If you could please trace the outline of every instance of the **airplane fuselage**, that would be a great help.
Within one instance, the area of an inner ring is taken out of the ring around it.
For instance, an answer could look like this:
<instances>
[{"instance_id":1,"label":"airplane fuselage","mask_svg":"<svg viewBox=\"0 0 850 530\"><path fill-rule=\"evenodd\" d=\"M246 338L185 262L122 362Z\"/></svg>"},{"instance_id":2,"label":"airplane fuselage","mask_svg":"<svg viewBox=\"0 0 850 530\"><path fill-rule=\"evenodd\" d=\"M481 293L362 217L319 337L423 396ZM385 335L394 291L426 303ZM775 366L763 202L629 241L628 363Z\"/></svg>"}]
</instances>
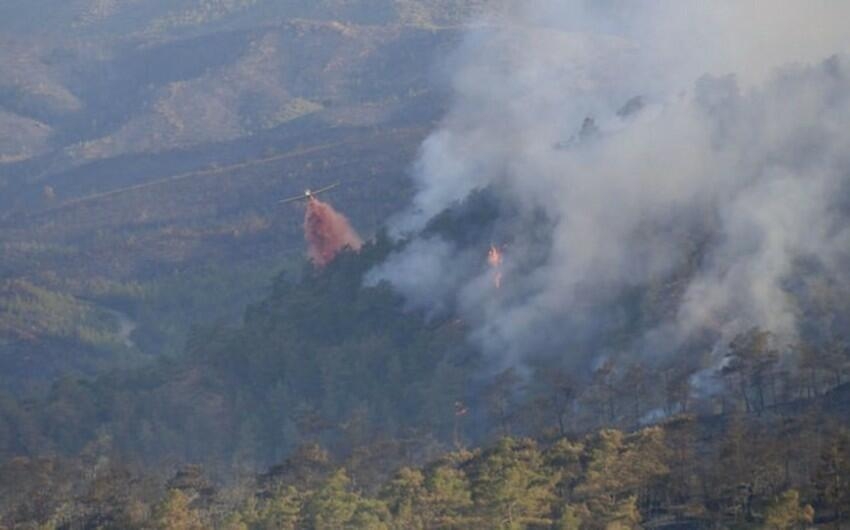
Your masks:
<instances>
[{"instance_id":1,"label":"airplane fuselage","mask_svg":"<svg viewBox=\"0 0 850 530\"><path fill-rule=\"evenodd\" d=\"M340 183L336 183L329 186L322 188L318 190L314 191L308 188L304 191L302 195L282 200L281 203L286 203L304 200L310 201L311 200L315 200L315 196L328 191L337 187Z\"/></svg>"}]
</instances>

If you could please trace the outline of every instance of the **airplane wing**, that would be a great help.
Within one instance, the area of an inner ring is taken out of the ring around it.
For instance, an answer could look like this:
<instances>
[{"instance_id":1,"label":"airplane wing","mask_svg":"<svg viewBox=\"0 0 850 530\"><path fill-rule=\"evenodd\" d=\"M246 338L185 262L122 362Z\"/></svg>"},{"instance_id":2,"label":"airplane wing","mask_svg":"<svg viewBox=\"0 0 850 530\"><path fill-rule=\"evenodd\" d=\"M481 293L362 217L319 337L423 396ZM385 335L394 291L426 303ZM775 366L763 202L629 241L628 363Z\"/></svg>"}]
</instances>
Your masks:
<instances>
[{"instance_id":1,"label":"airplane wing","mask_svg":"<svg viewBox=\"0 0 850 530\"><path fill-rule=\"evenodd\" d=\"M311 191L311 195L317 195L338 187L341 184L338 182L336 183L335 183L320 189L319 190Z\"/></svg>"},{"instance_id":2,"label":"airplane wing","mask_svg":"<svg viewBox=\"0 0 850 530\"><path fill-rule=\"evenodd\" d=\"M309 197L306 195L303 194L296 196L285 199L284 199L278 202L281 204L285 204L303 200L305 200Z\"/></svg>"}]
</instances>

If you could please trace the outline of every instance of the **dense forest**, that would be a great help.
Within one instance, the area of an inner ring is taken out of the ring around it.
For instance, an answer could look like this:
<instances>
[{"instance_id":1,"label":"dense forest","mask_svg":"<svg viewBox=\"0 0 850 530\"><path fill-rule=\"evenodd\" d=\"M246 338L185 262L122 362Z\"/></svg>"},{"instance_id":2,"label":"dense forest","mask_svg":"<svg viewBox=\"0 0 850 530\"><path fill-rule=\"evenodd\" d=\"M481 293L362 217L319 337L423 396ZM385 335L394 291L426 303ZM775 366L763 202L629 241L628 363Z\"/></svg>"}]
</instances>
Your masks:
<instances>
[{"instance_id":1,"label":"dense forest","mask_svg":"<svg viewBox=\"0 0 850 530\"><path fill-rule=\"evenodd\" d=\"M2 474L16 480L16 486L2 489L6 522L16 528L297 529L555 528L566 529L705 528L799 529L818 522L840 528L848 516L850 460L850 435L811 411L807 418L777 414L771 419L732 415L708 422L686 415L628 434L608 428L580 437L555 437L546 441L506 437L485 449L459 449L436 456L423 466L401 466L399 442L372 443L345 459L334 458L316 444L305 444L282 463L259 475L246 475L225 488L213 485L199 466L186 466L166 480L147 476L121 462L88 454L76 460L18 458L4 465ZM389 473L391 463L400 466Z\"/></svg>"},{"instance_id":2,"label":"dense forest","mask_svg":"<svg viewBox=\"0 0 850 530\"><path fill-rule=\"evenodd\" d=\"M66 377L53 385L48 397L21 403L9 395L2 400L2 520L12 528L326 528L712 528L801 528L814 521L837 525L850 515L850 384L845 382L850 352L837 343L821 348L800 346L801 366L790 368L782 362L769 333L755 328L732 341L727 362L713 375L717 392L699 396L690 381L701 367L680 362L661 365L615 358L595 367L569 369L555 356L540 359L529 373L508 369L484 378L486 361L465 338L465 324L456 318L437 318L408 308L388 284L365 287L362 276L400 245L381 235L357 253L343 253L326 268L279 275L266 299L247 308L241 325L196 329L183 356L145 368L116 371L89 380ZM480 195L435 220L429 230L472 241L464 220L474 214L486 236L488 202ZM483 267L488 246L481 245Z\"/></svg>"},{"instance_id":3,"label":"dense forest","mask_svg":"<svg viewBox=\"0 0 850 530\"><path fill-rule=\"evenodd\" d=\"M0 487L0 530L640 530L801 530L850 528L850 41L850 4L822 1L737 2L534 0L0 0Z\"/></svg>"}]
</instances>

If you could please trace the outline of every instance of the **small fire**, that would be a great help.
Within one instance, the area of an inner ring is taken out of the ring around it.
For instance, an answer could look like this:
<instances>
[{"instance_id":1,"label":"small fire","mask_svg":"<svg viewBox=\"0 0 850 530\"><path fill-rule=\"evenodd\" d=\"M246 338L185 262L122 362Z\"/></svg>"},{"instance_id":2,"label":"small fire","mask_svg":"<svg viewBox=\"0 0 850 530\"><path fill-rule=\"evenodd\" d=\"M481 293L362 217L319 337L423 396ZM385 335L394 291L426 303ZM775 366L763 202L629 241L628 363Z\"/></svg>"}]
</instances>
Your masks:
<instances>
[{"instance_id":1,"label":"small fire","mask_svg":"<svg viewBox=\"0 0 850 530\"><path fill-rule=\"evenodd\" d=\"M493 273L493 280L494 284L497 289L501 287L503 274L502 270L503 254L501 250L495 245L491 245L488 254L488 263L492 269Z\"/></svg>"}]
</instances>

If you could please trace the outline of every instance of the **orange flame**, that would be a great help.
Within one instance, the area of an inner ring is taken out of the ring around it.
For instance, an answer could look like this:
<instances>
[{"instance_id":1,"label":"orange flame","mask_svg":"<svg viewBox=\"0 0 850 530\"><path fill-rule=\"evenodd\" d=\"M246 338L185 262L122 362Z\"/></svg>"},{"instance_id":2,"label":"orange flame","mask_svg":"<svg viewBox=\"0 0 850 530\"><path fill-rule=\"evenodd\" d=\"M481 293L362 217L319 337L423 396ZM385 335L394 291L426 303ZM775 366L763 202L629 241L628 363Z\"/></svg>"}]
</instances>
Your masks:
<instances>
[{"instance_id":1,"label":"orange flame","mask_svg":"<svg viewBox=\"0 0 850 530\"><path fill-rule=\"evenodd\" d=\"M488 254L488 263L493 271L493 280L494 284L497 289L501 287L503 274L502 271L503 255L501 250L495 245L491 245Z\"/></svg>"}]
</instances>

